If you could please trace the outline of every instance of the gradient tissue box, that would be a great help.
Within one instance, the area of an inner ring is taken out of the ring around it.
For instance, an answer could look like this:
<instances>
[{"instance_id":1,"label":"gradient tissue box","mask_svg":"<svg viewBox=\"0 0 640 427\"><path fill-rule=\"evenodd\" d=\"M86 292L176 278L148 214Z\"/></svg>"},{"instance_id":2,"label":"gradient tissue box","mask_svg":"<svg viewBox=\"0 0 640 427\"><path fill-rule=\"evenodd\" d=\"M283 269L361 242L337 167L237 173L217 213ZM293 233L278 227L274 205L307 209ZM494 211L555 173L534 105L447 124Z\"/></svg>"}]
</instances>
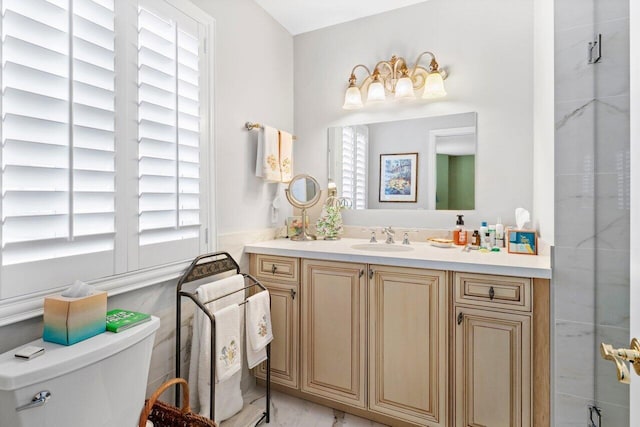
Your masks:
<instances>
[{"instance_id":1,"label":"gradient tissue box","mask_svg":"<svg viewBox=\"0 0 640 427\"><path fill-rule=\"evenodd\" d=\"M45 297L44 306L44 323L43 340L64 345L71 345L106 331L107 293L102 291L85 297L74 298L66 297L60 295Z\"/></svg>"}]
</instances>

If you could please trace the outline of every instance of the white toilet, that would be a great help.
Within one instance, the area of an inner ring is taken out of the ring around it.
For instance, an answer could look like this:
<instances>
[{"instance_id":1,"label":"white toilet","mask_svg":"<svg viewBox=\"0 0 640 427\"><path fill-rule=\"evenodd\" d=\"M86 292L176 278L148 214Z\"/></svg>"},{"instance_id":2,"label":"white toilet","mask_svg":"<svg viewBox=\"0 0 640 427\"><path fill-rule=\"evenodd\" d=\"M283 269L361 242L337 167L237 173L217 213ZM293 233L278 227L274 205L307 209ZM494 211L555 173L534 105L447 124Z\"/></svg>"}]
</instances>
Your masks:
<instances>
[{"instance_id":1,"label":"white toilet","mask_svg":"<svg viewBox=\"0 0 640 427\"><path fill-rule=\"evenodd\" d=\"M106 332L71 346L64 346L37 340L27 344L44 347L46 352L41 356L28 360L19 359L13 356L19 348L0 355L0 427L85 427L90 426L113 427L136 427L144 402L149 368L155 333L160 323L158 318L152 317L151 321L117 334ZM36 401L38 396L47 396L45 404ZM26 405L26 409L16 410Z\"/></svg>"}]
</instances>

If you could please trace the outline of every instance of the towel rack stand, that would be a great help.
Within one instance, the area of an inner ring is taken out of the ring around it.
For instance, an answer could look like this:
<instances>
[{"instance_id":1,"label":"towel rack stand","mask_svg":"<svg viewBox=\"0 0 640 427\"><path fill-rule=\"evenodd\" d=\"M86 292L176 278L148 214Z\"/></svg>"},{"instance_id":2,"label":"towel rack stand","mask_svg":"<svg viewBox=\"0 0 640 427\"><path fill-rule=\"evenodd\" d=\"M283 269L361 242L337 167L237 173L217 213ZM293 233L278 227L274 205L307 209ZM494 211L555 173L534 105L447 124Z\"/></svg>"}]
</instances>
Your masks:
<instances>
[{"instance_id":1,"label":"towel rack stand","mask_svg":"<svg viewBox=\"0 0 640 427\"><path fill-rule=\"evenodd\" d=\"M181 334L181 305L182 297L186 297L195 303L198 308L208 317L211 324L210 354L215 356L216 334L216 324L215 317L211 311L207 309L206 305L212 302L256 286L266 292L266 287L250 274L242 273L238 264L228 252L216 252L196 257L185 271L177 283L176 294L176 317L175 374L176 378L180 378L181 364L180 352ZM205 302L200 301L195 293L182 290L183 285L197 280L233 271L243 276L250 284L242 288ZM266 408L261 418L256 422L256 426L264 420L268 424L270 420L270 412L271 390L270 384L271 350L271 344L267 344L266 349L267 356L266 365ZM215 364L212 363L210 371L210 419L215 420ZM180 406L180 385L176 384L175 405ZM238 305L246 304L246 300Z\"/></svg>"},{"instance_id":2,"label":"towel rack stand","mask_svg":"<svg viewBox=\"0 0 640 427\"><path fill-rule=\"evenodd\" d=\"M246 122L245 124L245 128L249 131L253 130L254 129L262 129L263 127L263 125L259 123L250 122ZM292 135L292 139L297 141L297 137L294 135Z\"/></svg>"}]
</instances>

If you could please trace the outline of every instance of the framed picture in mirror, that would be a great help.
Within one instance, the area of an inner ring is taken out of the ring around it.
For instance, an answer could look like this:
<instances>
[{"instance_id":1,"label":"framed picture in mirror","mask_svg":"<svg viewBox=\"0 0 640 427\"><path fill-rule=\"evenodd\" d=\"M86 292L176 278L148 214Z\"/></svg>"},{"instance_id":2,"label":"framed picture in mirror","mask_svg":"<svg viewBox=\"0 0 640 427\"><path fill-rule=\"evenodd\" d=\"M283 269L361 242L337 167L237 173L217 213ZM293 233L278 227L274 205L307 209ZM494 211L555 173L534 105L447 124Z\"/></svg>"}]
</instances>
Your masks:
<instances>
[{"instance_id":1,"label":"framed picture in mirror","mask_svg":"<svg viewBox=\"0 0 640 427\"><path fill-rule=\"evenodd\" d=\"M380 154L380 165L379 198L379 202L398 202L417 203L417 183L418 153L399 153L397 154Z\"/></svg>"}]
</instances>

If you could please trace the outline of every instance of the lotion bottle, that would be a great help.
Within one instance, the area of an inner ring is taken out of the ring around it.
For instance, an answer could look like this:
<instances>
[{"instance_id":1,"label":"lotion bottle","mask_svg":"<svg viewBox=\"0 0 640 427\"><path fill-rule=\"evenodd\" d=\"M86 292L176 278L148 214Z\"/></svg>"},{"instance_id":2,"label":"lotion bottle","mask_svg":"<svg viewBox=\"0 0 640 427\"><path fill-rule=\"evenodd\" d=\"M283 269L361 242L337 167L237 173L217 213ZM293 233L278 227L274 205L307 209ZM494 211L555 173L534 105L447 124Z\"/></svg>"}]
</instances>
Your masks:
<instances>
[{"instance_id":1,"label":"lotion bottle","mask_svg":"<svg viewBox=\"0 0 640 427\"><path fill-rule=\"evenodd\" d=\"M454 241L456 245L467 245L467 232L464 227L463 215L457 215L458 218L456 222L456 228L453 233Z\"/></svg>"},{"instance_id":2,"label":"lotion bottle","mask_svg":"<svg viewBox=\"0 0 640 427\"><path fill-rule=\"evenodd\" d=\"M496 246L500 248L504 248L505 246L505 233L504 226L502 223L501 218L498 218L497 224L495 226L496 242Z\"/></svg>"}]
</instances>

